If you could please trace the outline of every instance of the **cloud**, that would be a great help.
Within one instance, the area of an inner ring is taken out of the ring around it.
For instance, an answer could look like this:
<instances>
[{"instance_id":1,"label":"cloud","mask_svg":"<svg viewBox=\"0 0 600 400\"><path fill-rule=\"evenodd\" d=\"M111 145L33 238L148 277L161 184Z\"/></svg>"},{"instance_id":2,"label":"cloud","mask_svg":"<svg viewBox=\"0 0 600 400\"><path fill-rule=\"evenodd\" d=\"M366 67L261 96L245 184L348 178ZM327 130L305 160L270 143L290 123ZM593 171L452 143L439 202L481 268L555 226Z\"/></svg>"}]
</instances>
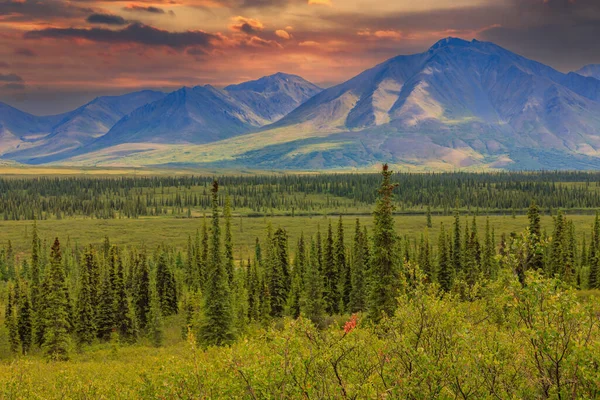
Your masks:
<instances>
[{"instance_id":1,"label":"cloud","mask_svg":"<svg viewBox=\"0 0 600 400\"><path fill-rule=\"evenodd\" d=\"M372 38L377 39L387 39L398 40L402 38L401 32L394 30L379 30L372 32L368 29L357 31L357 35L360 36Z\"/></svg>"},{"instance_id":2,"label":"cloud","mask_svg":"<svg viewBox=\"0 0 600 400\"><path fill-rule=\"evenodd\" d=\"M230 26L231 30L240 32L244 33L248 35L254 35L264 30L264 25L260 21L253 19L240 16L232 18L233 22Z\"/></svg>"},{"instance_id":3,"label":"cloud","mask_svg":"<svg viewBox=\"0 0 600 400\"><path fill-rule=\"evenodd\" d=\"M0 62L0 68L9 68L9 64L5 62Z\"/></svg>"},{"instance_id":4,"label":"cloud","mask_svg":"<svg viewBox=\"0 0 600 400\"><path fill-rule=\"evenodd\" d=\"M277 36L283 39L288 40L291 38L290 34L285 30L276 30L275 33Z\"/></svg>"},{"instance_id":5,"label":"cloud","mask_svg":"<svg viewBox=\"0 0 600 400\"><path fill-rule=\"evenodd\" d=\"M0 82L16 83L20 83L24 82L23 78L18 75L14 74L10 73L12 74L0 74Z\"/></svg>"},{"instance_id":6,"label":"cloud","mask_svg":"<svg viewBox=\"0 0 600 400\"><path fill-rule=\"evenodd\" d=\"M94 13L89 16L86 20L88 23L93 24L116 25L118 26L127 25L129 22L121 16L109 14L99 13Z\"/></svg>"},{"instance_id":7,"label":"cloud","mask_svg":"<svg viewBox=\"0 0 600 400\"><path fill-rule=\"evenodd\" d=\"M139 23L134 23L118 31L101 28L84 29L76 28L48 28L26 32L24 36L27 39L42 39L46 38L61 39L83 39L95 42L109 43L113 44L128 43L142 44L148 46L164 46L176 49L180 49L192 46L196 46L206 48L212 47L214 43L221 40L221 36L198 30L194 31L174 32L163 30Z\"/></svg>"},{"instance_id":8,"label":"cloud","mask_svg":"<svg viewBox=\"0 0 600 400\"><path fill-rule=\"evenodd\" d=\"M332 0L308 0L308 5L317 5L332 6Z\"/></svg>"},{"instance_id":9,"label":"cloud","mask_svg":"<svg viewBox=\"0 0 600 400\"><path fill-rule=\"evenodd\" d=\"M149 13L154 14L164 14L167 12L163 9L158 7L152 6L143 6L135 4L131 4L123 8L124 11L131 12Z\"/></svg>"},{"instance_id":10,"label":"cloud","mask_svg":"<svg viewBox=\"0 0 600 400\"><path fill-rule=\"evenodd\" d=\"M297 45L304 47L317 47L321 44L315 41L304 41L302 42L301 42Z\"/></svg>"},{"instance_id":11,"label":"cloud","mask_svg":"<svg viewBox=\"0 0 600 400\"><path fill-rule=\"evenodd\" d=\"M14 54L17 55L27 57L36 57L37 55L38 54L34 51L30 49L26 48L18 48L14 50Z\"/></svg>"},{"instance_id":12,"label":"cloud","mask_svg":"<svg viewBox=\"0 0 600 400\"><path fill-rule=\"evenodd\" d=\"M74 18L84 16L94 11L89 8L76 6L68 2L61 0L5 0L0 0L0 15L6 21L30 21L36 19L45 19L58 17L67 18Z\"/></svg>"}]
</instances>

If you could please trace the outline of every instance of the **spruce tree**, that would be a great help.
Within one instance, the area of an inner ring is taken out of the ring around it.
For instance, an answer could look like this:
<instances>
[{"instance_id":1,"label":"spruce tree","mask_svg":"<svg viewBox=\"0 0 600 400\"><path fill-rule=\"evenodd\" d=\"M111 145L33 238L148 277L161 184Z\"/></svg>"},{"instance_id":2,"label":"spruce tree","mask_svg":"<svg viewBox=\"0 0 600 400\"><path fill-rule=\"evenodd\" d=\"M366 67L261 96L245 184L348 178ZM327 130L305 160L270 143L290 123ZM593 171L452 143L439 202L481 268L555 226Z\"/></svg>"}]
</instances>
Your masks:
<instances>
[{"instance_id":1,"label":"spruce tree","mask_svg":"<svg viewBox=\"0 0 600 400\"><path fill-rule=\"evenodd\" d=\"M318 252L315 242L311 239L310 258L306 267L304 281L304 287L300 303L301 315L309 319L316 324L320 324L322 321L326 305L323 296L323 292L324 286L322 277L319 269Z\"/></svg>"},{"instance_id":2,"label":"spruce tree","mask_svg":"<svg viewBox=\"0 0 600 400\"><path fill-rule=\"evenodd\" d=\"M147 324L149 315L151 299L150 284L150 274L147 257L145 253L137 253L135 259L135 273L133 299L137 324L142 331L145 331Z\"/></svg>"},{"instance_id":3,"label":"spruce tree","mask_svg":"<svg viewBox=\"0 0 600 400\"><path fill-rule=\"evenodd\" d=\"M596 289L600 288L600 216L597 211L593 225L591 241L589 252L589 265L588 288L591 289Z\"/></svg>"},{"instance_id":4,"label":"spruce tree","mask_svg":"<svg viewBox=\"0 0 600 400\"><path fill-rule=\"evenodd\" d=\"M348 311L353 313L357 312L364 311L366 306L367 292L366 277L367 279L367 269L368 261L366 251L368 247L368 240L365 232L361 227L359 219L357 217L355 228L352 252L351 273L351 288Z\"/></svg>"},{"instance_id":5,"label":"spruce tree","mask_svg":"<svg viewBox=\"0 0 600 400\"><path fill-rule=\"evenodd\" d=\"M231 343L234 339L232 305L232 300L228 280L228 274L223 263L221 251L221 242L219 218L218 197L218 182L214 180L212 190L212 226L210 246L210 256L208 266L208 271L205 291L204 296L204 312L203 319L200 329L200 338L207 345L223 345Z\"/></svg>"},{"instance_id":6,"label":"spruce tree","mask_svg":"<svg viewBox=\"0 0 600 400\"><path fill-rule=\"evenodd\" d=\"M438 281L442 290L448 292L452 289L453 283L453 278L452 263L449 257L448 252L448 242L445 231L443 223L441 223L441 226L438 243Z\"/></svg>"},{"instance_id":7,"label":"spruce tree","mask_svg":"<svg viewBox=\"0 0 600 400\"><path fill-rule=\"evenodd\" d=\"M231 200L228 194L226 197L224 209L223 214L225 222L224 249L224 258L225 268L227 272L229 281L230 288L233 284L234 274L234 263L233 246L233 242L231 228L232 213L231 206Z\"/></svg>"},{"instance_id":8,"label":"spruce tree","mask_svg":"<svg viewBox=\"0 0 600 400\"><path fill-rule=\"evenodd\" d=\"M99 293L99 303L97 309L95 323L95 328L98 339L105 341L110 340L113 331L116 325L114 303L114 293L109 275L106 273L102 280L102 284ZM90 329L94 329L90 325Z\"/></svg>"},{"instance_id":9,"label":"spruce tree","mask_svg":"<svg viewBox=\"0 0 600 400\"><path fill-rule=\"evenodd\" d=\"M350 295L352 288L351 274L349 265L346 260L346 249L344 241L344 233L342 217L340 216L338 221L337 232L334 245L334 253L335 269L338 273L338 297L339 301L338 310L341 312L347 308L350 302Z\"/></svg>"},{"instance_id":10,"label":"spruce tree","mask_svg":"<svg viewBox=\"0 0 600 400\"><path fill-rule=\"evenodd\" d=\"M326 235L323 256L322 269L322 273L324 281L324 298L326 305L326 310L329 315L332 315L338 312L339 307L338 275L336 268L334 245L334 241L331 222L329 221L327 236Z\"/></svg>"},{"instance_id":11,"label":"spruce tree","mask_svg":"<svg viewBox=\"0 0 600 400\"><path fill-rule=\"evenodd\" d=\"M5 325L8 331L8 337L11 353L18 353L20 348L19 334L17 320L15 314L15 295L11 286L9 286L7 292L8 290L7 305L6 303L5 314L4 319Z\"/></svg>"},{"instance_id":12,"label":"spruce tree","mask_svg":"<svg viewBox=\"0 0 600 400\"><path fill-rule=\"evenodd\" d=\"M368 313L370 320L378 322L384 314L392 316L397 306L396 299L399 293L400 285L400 261L395 250L397 246L398 238L394 228L393 212L395 208L393 204L393 190L397 185L390 182L392 173L389 169L385 163L382 170L382 181L374 213L373 244L373 250L371 256L370 278L368 308Z\"/></svg>"},{"instance_id":13,"label":"spruce tree","mask_svg":"<svg viewBox=\"0 0 600 400\"><path fill-rule=\"evenodd\" d=\"M114 296L113 304L115 327L119 337L127 341L134 341L136 332L135 331L134 314L131 313L126 289L123 263L121 258L118 259L114 276L114 281L112 285Z\"/></svg>"},{"instance_id":14,"label":"spruce tree","mask_svg":"<svg viewBox=\"0 0 600 400\"><path fill-rule=\"evenodd\" d=\"M532 202L528 210L530 245L530 254L528 254L528 260L527 262L528 268L535 270L544 270L543 250L540 246L542 234L541 230L539 209L534 200Z\"/></svg>"},{"instance_id":15,"label":"spruce tree","mask_svg":"<svg viewBox=\"0 0 600 400\"><path fill-rule=\"evenodd\" d=\"M56 238L51 249L49 270L48 271L48 288L45 301L46 305L44 317L44 326L45 326L43 347L45 355L50 359L55 360L67 360L69 357L70 339L68 333L70 328L68 318L68 299L66 295L66 287L64 271L62 261L62 256L59 239Z\"/></svg>"},{"instance_id":16,"label":"spruce tree","mask_svg":"<svg viewBox=\"0 0 600 400\"><path fill-rule=\"evenodd\" d=\"M80 346L86 344L91 344L96 335L96 316L94 312L94 305L92 304L89 272L90 268L86 264L96 262L92 259L95 257L95 251L90 247L85 253L83 257L84 263L80 269L79 284L79 289L76 307L75 334L77 338L77 342ZM103 315L101 306L98 318L101 327L102 325L102 319ZM108 330L110 334L112 326L111 325ZM112 311L109 316L112 317Z\"/></svg>"},{"instance_id":17,"label":"spruce tree","mask_svg":"<svg viewBox=\"0 0 600 400\"><path fill-rule=\"evenodd\" d=\"M457 208L454 215L454 231L453 235L452 258L452 267L455 274L461 276L463 271L462 264L463 256L461 242L460 218L460 214Z\"/></svg>"},{"instance_id":18,"label":"spruce tree","mask_svg":"<svg viewBox=\"0 0 600 400\"><path fill-rule=\"evenodd\" d=\"M33 332L32 309L31 303L27 288L19 285L20 289L16 292L19 296L17 312L17 324L19 339L21 346L22 352L25 356L29 351L33 341Z\"/></svg>"},{"instance_id":19,"label":"spruce tree","mask_svg":"<svg viewBox=\"0 0 600 400\"><path fill-rule=\"evenodd\" d=\"M178 309L177 292L174 273L168 264L168 258L166 253L163 249L160 253L157 264L156 271L156 293L161 309L162 315L169 316L177 313Z\"/></svg>"},{"instance_id":20,"label":"spruce tree","mask_svg":"<svg viewBox=\"0 0 600 400\"><path fill-rule=\"evenodd\" d=\"M426 219L426 224L427 228L431 228L433 227L432 223L431 208L428 204L427 208Z\"/></svg>"},{"instance_id":21,"label":"spruce tree","mask_svg":"<svg viewBox=\"0 0 600 400\"><path fill-rule=\"evenodd\" d=\"M272 243L270 247L270 255L268 264L269 270L267 275L269 282L269 288L271 315L274 317L281 317L284 312L290 289L289 260L287 252L287 234L282 228L278 228L273 235Z\"/></svg>"}]
</instances>

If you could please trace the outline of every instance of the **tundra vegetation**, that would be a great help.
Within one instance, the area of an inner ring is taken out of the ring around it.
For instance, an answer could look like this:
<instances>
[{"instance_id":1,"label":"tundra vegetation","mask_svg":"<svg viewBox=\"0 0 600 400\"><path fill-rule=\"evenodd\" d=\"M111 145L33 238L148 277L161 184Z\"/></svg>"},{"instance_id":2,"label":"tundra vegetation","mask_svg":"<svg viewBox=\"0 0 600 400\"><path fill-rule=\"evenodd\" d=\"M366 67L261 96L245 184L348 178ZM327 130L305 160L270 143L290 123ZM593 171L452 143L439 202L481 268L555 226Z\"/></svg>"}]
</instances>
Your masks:
<instances>
[{"instance_id":1,"label":"tundra vegetation","mask_svg":"<svg viewBox=\"0 0 600 400\"><path fill-rule=\"evenodd\" d=\"M219 177L208 183L202 177L12 178L0 180L1 235L5 243L0 251L0 295L3 307L0 335L0 398L457 398L539 399L600 397L600 220L595 211L600 201L594 173L394 175L385 164L380 175L359 175ZM143 219L155 230L128 232L132 239L72 235L88 220L100 225L114 219L128 223ZM178 228L179 241L166 240L162 228L167 220ZM260 220L265 228L254 237L248 227ZM180 228L184 221L195 228L189 232ZM402 226L410 220L410 232Z\"/></svg>"}]
</instances>

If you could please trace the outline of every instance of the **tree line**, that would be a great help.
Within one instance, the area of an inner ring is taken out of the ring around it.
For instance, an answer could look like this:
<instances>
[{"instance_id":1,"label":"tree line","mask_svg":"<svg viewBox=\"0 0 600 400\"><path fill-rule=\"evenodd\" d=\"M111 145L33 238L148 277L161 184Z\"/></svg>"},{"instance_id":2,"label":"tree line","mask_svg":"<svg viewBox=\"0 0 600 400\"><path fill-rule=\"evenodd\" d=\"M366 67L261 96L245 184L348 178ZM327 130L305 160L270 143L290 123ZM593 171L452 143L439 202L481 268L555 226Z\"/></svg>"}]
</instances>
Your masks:
<instances>
[{"instance_id":1,"label":"tree line","mask_svg":"<svg viewBox=\"0 0 600 400\"><path fill-rule=\"evenodd\" d=\"M25 354L40 349L50 359L66 360L74 347L81 350L92 343L114 341L131 344L145 337L158 347L164 342L164 318L182 313L181 337L193 336L206 346L231 344L255 326L265 326L284 317L308 319L318 327L325 328L338 316L359 313L376 325L396 313L400 296L422 284L436 288L440 295L449 294L468 302L477 297L478 289L498 280L506 272L513 274L523 286L530 270L574 288L600 290L600 220L596 215L588 241L578 242L573 223L560 211L555 215L553 232L543 232L540 226L540 206L531 202L528 209L529 227L523 232L497 237L488 219L481 236L475 219L463 218L457 209L452 226L442 226L438 238L430 238L426 229L419 237L400 237L396 232L393 216L398 204L395 198L397 183L388 167L383 166L373 214L374 224L370 233L357 219L352 232L344 232L342 216L310 235L302 235L296 243L290 243L285 228L269 226L263 238L257 238L253 258L236 261L231 230L232 200L228 195L221 204L220 185L215 179L211 186L211 218L205 218L195 235L189 235L187 251L165 245L152 250L133 247L121 248L111 244L107 237L101 247L72 248L55 239L49 249L39 237L34 223L30 257L17 264L10 242L0 253L0 274L8 284L5 321L12 351Z\"/></svg>"},{"instance_id":2,"label":"tree line","mask_svg":"<svg viewBox=\"0 0 600 400\"><path fill-rule=\"evenodd\" d=\"M183 176L179 177L158 176L154 177L64 177L0 178L0 218L7 220L57 219L78 216L103 219L124 218L159 215L190 216L196 211L209 211L212 206L210 188L213 178L204 176ZM437 213L451 214L456 203L488 212L526 212L531 198L537 198L541 211L552 214L558 209L574 209L584 211L600 207L599 174L592 172L554 172L520 173L505 172L492 174L464 173L395 174L392 179L402 183L402 189L395 198L396 212L423 213L427 206ZM376 202L378 179L377 174L334 174L223 176L217 178L222 188L218 197L221 208L229 195L232 208L254 216L277 213L289 215L335 213L365 213Z\"/></svg>"}]
</instances>

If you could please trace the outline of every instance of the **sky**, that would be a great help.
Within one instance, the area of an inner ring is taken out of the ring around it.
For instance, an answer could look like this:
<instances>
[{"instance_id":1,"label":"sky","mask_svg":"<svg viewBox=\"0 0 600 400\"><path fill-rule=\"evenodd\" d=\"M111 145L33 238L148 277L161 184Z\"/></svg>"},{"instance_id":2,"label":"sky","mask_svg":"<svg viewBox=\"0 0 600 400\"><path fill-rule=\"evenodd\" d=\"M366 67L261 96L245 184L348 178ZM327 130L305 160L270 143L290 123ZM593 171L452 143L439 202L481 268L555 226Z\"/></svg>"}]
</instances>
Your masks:
<instances>
[{"instance_id":1,"label":"sky","mask_svg":"<svg viewBox=\"0 0 600 400\"><path fill-rule=\"evenodd\" d=\"M40 115L64 112L102 95L120 94L142 89L173 90L180 87L208 84L219 86L246 81L279 72L296 74L324 87L340 83L393 56L425 51L438 40L449 36L490 41L566 72L600 61L600 0L125 0L0 0L0 100L25 111Z\"/></svg>"}]
</instances>

